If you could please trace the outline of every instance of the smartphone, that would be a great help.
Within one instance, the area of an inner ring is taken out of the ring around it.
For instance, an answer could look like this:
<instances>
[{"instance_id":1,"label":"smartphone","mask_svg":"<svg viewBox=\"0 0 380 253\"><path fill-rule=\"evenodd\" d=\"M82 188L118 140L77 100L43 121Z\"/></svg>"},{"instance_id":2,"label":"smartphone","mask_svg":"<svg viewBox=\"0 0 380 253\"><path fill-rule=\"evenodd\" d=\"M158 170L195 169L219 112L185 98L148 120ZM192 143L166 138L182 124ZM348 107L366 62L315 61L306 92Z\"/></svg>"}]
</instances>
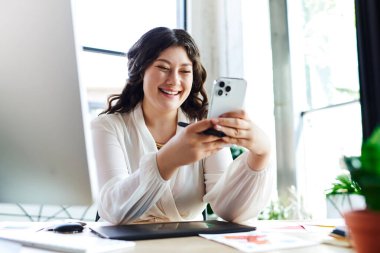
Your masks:
<instances>
[{"instance_id":1,"label":"smartphone","mask_svg":"<svg viewBox=\"0 0 380 253\"><path fill-rule=\"evenodd\" d=\"M238 78L221 77L214 81L212 89L209 109L207 118L216 118L224 113L238 110L243 108L244 104L244 100L245 96L247 83L244 79ZM219 137L223 137L226 135L222 132L211 128L204 131L203 133L209 135L214 135ZM177 124L182 127L188 126L188 123L180 122Z\"/></svg>"},{"instance_id":2,"label":"smartphone","mask_svg":"<svg viewBox=\"0 0 380 253\"><path fill-rule=\"evenodd\" d=\"M214 81L212 88L210 103L208 114L207 118L216 118L224 113L238 110L243 109L247 83L245 79L239 78L221 77Z\"/></svg>"}]
</instances>

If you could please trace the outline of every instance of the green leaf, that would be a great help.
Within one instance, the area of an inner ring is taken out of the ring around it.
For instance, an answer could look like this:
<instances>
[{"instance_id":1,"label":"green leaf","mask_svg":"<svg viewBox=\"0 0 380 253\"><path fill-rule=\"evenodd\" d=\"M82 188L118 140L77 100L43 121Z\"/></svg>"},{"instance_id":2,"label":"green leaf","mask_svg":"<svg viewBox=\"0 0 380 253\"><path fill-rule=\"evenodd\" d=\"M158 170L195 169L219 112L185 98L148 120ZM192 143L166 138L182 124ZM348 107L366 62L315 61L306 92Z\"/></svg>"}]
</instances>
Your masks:
<instances>
[{"instance_id":1,"label":"green leaf","mask_svg":"<svg viewBox=\"0 0 380 253\"><path fill-rule=\"evenodd\" d=\"M365 170L373 172L378 175L380 175L380 127L377 127L368 139L363 143L362 147L361 156L362 168Z\"/></svg>"},{"instance_id":2,"label":"green leaf","mask_svg":"<svg viewBox=\"0 0 380 253\"><path fill-rule=\"evenodd\" d=\"M331 195L342 194L361 194L361 190L359 186L356 181L352 180L349 174L342 174L337 176L335 180L332 184L332 187L325 192L327 196Z\"/></svg>"}]
</instances>

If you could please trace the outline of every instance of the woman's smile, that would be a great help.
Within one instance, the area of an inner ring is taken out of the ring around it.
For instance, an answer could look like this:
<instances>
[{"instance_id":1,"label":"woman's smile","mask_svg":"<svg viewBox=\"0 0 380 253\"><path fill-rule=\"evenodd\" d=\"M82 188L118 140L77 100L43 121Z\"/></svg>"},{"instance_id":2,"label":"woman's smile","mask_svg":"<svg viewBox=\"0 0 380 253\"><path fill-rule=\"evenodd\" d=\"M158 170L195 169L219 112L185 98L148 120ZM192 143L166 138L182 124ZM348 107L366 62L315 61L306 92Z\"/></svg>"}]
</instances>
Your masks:
<instances>
[{"instance_id":1,"label":"woman's smile","mask_svg":"<svg viewBox=\"0 0 380 253\"><path fill-rule=\"evenodd\" d=\"M169 96L170 97L176 96L180 94L182 92L178 90L169 89L165 88L159 88L159 92L160 91L164 94Z\"/></svg>"}]
</instances>

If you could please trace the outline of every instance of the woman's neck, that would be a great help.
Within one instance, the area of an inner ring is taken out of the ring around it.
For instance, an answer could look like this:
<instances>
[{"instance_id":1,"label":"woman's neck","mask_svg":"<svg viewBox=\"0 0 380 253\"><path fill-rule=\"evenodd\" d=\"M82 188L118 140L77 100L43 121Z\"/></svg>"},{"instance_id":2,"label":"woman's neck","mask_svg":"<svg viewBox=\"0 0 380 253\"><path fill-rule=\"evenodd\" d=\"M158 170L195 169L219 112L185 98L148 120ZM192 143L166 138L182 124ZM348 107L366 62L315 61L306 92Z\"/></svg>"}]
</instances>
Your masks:
<instances>
[{"instance_id":1,"label":"woman's neck","mask_svg":"<svg viewBox=\"0 0 380 253\"><path fill-rule=\"evenodd\" d=\"M167 113L157 112L158 111L145 110L142 107L145 123L153 137L156 143L164 144L171 138L175 135L177 127L177 112L175 111Z\"/></svg>"}]
</instances>

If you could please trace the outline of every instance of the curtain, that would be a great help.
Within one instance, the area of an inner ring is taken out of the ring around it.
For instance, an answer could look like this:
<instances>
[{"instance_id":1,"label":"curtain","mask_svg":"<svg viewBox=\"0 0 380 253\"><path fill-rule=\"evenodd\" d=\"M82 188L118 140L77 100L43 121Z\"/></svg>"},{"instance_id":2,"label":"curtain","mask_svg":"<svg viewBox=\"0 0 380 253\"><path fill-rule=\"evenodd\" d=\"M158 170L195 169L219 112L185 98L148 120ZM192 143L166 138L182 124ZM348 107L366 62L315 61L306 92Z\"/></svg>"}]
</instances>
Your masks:
<instances>
[{"instance_id":1,"label":"curtain","mask_svg":"<svg viewBox=\"0 0 380 253\"><path fill-rule=\"evenodd\" d=\"M367 139L374 129L375 127L380 125L380 10L380 1L374 0L356 0L356 20L357 34L358 56L359 69L360 89L360 99L362 111L363 139Z\"/></svg>"}]
</instances>

